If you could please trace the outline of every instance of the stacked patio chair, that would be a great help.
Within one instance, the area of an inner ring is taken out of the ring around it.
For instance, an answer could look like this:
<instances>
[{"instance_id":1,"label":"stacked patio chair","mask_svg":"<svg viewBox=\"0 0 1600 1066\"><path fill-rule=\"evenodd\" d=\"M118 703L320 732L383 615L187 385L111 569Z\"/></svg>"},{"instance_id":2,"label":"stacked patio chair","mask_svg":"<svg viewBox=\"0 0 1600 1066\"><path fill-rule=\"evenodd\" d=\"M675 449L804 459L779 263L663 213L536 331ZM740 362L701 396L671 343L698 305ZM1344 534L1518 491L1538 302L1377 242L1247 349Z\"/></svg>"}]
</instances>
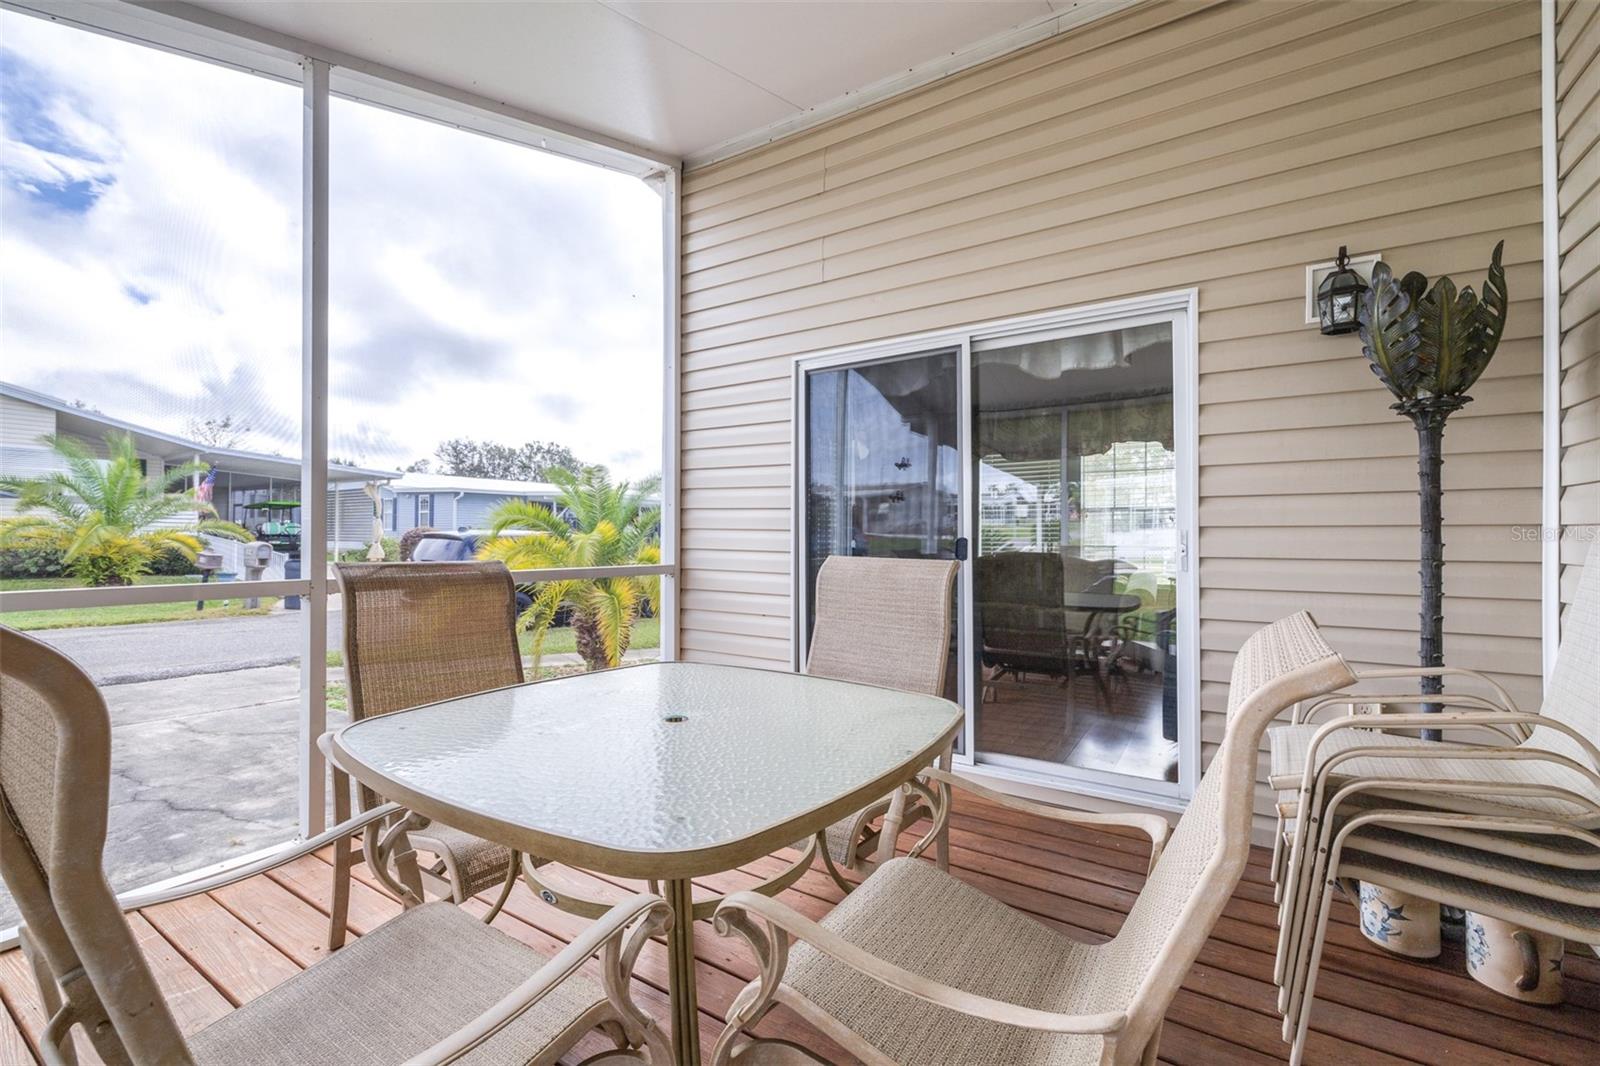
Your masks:
<instances>
[{"instance_id":1,"label":"stacked patio chair","mask_svg":"<svg viewBox=\"0 0 1600 1066\"><path fill-rule=\"evenodd\" d=\"M122 911L219 889L299 858L397 811L382 804L291 850L176 890L118 902L101 869L108 811L111 739L107 705L94 685L71 660L41 643L0 626L0 804L0 871L26 922L21 939L49 1019L40 1044L46 1064L75 1063L75 1028L79 1027L103 1062L218 1066L323 1063L387 1066L397 1063L554 1063L597 1026L624 1047L602 1061L670 1061L670 1044L628 994L629 976L640 948L671 921L664 900L642 895L623 901L550 960L442 900L406 910L350 945L188 1036L183 1035ZM602 981L576 972L596 952L601 956Z\"/></svg>"},{"instance_id":2,"label":"stacked patio chair","mask_svg":"<svg viewBox=\"0 0 1600 1066\"><path fill-rule=\"evenodd\" d=\"M516 597L514 582L503 562L480 562L336 565L343 600L344 650L351 719L356 721L424 704L522 683L525 677L515 631ZM521 865L518 856L504 846L412 814L365 827L363 852L375 875L403 899L422 899L422 880L457 904L498 885L500 895L482 920L492 922L511 892ZM351 842L345 838L335 845L335 887L329 948L343 944L350 888ZM436 862L411 884L400 884L391 869L416 869L395 851L408 842L436 856ZM355 798L358 812L370 811L382 800L363 785ZM349 790L335 789L335 819L340 822L349 816Z\"/></svg>"},{"instance_id":3,"label":"stacked patio chair","mask_svg":"<svg viewBox=\"0 0 1600 1066\"><path fill-rule=\"evenodd\" d=\"M816 581L814 630L805 672L810 675L940 696L944 695L952 613L952 591L958 564L952 560L893 559L834 555L824 560ZM935 827L916 847L918 854L932 842L940 865L948 865L947 822L949 797L918 780L906 791L883 799L827 828L817 840L829 876L848 894L855 886L841 874L841 868L869 872L879 860L892 857L898 828L931 816ZM952 764L949 750L940 759L945 770ZM884 830L873 830L872 821L884 817ZM878 860L870 856L876 847Z\"/></svg>"},{"instance_id":4,"label":"stacked patio chair","mask_svg":"<svg viewBox=\"0 0 1600 1066\"><path fill-rule=\"evenodd\" d=\"M1287 860L1279 863L1280 937L1275 975L1292 1062L1299 1063L1304 1049L1333 889L1340 885L1353 899L1355 883L1365 881L1583 944L1600 945L1600 691L1600 549L1599 545L1589 553L1540 714L1521 713L1505 697L1341 697L1344 701L1441 702L1445 709L1437 714L1391 713L1349 716L1319 724L1306 718L1271 731L1271 783L1280 790L1280 848L1287 847ZM1442 727L1463 731L1463 739L1435 743L1388 731Z\"/></svg>"},{"instance_id":5,"label":"stacked patio chair","mask_svg":"<svg viewBox=\"0 0 1600 1066\"><path fill-rule=\"evenodd\" d=\"M858 1057L875 1066L887 1063L1130 1064L1155 1062L1162 1017L1235 889L1249 856L1257 749L1266 726L1292 704L1350 683L1355 676L1323 639L1310 616L1300 613L1266 627L1248 639L1234 662L1225 737L1169 841L1166 819L1154 814L1094 814L1057 808L992 792L938 770L929 774L947 785L980 793L992 802L1062 822L1135 828L1153 840L1150 875L1117 935L1107 943L1086 944L1001 903L930 863L904 857L887 862L818 923L776 901L747 891L730 895L713 919L718 932L746 939L760 965L760 976L736 997L712 1057L715 1065L795 1062L798 1050L753 1040L744 1033L775 1003L787 1004Z\"/></svg>"}]
</instances>

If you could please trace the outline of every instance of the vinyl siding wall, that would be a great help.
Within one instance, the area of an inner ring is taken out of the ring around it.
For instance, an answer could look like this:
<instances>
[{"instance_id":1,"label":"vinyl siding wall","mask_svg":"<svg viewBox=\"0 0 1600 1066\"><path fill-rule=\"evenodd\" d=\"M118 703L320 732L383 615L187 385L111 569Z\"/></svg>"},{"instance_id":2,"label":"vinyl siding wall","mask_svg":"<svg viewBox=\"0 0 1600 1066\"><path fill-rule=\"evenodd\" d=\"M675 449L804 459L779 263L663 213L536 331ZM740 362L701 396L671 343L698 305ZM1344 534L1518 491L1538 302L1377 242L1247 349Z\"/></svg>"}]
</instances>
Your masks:
<instances>
[{"instance_id":1,"label":"vinyl siding wall","mask_svg":"<svg viewBox=\"0 0 1600 1066\"><path fill-rule=\"evenodd\" d=\"M1146 5L684 177L680 648L685 658L784 668L789 661L790 375L793 357L822 349L1162 290L1200 288L1200 640L1205 758L1222 736L1226 685L1235 649L1256 626L1308 607L1353 662L1377 664L1416 662L1417 538L1415 436L1364 364L1356 338L1325 338L1304 323L1305 265L1329 259L1339 246L1478 286L1492 246L1503 237L1511 298L1508 339L1446 436L1447 656L1496 672L1519 698L1538 704L1539 545L1511 528L1538 523L1540 494L1540 15L1536 3L1196 3Z\"/></svg>"},{"instance_id":2,"label":"vinyl siding wall","mask_svg":"<svg viewBox=\"0 0 1600 1066\"><path fill-rule=\"evenodd\" d=\"M1595 150L1600 137L1600 2L1561 4L1558 34L1557 116L1561 273L1561 408L1561 485L1560 521L1563 527L1561 592L1563 605L1571 602L1588 546L1600 531L1600 271L1600 150Z\"/></svg>"},{"instance_id":3,"label":"vinyl siding wall","mask_svg":"<svg viewBox=\"0 0 1600 1066\"><path fill-rule=\"evenodd\" d=\"M51 408L12 397L0 396L0 468L8 474L19 476L35 476L66 470L65 461L41 439L57 432L56 412ZM103 458L110 454L104 437L66 434L84 445L94 454ZM147 473L153 476L160 475L167 467L162 458L146 451L137 451L138 456L145 460ZM154 523L159 527L178 528L192 523L192 515L176 515ZM0 518L17 514L14 499L0 497Z\"/></svg>"}]
</instances>

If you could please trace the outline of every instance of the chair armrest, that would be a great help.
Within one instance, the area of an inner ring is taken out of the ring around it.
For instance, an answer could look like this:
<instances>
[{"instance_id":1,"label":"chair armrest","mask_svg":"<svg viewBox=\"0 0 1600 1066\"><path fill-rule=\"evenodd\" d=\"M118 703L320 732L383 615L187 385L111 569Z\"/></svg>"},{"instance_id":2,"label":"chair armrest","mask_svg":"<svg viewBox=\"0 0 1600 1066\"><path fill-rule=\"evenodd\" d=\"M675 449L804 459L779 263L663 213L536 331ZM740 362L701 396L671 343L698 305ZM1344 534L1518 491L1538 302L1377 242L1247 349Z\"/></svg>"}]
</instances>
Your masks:
<instances>
[{"instance_id":1,"label":"chair armrest","mask_svg":"<svg viewBox=\"0 0 1600 1066\"><path fill-rule=\"evenodd\" d=\"M1090 826L1105 826L1137 829L1151 840L1151 854L1148 868L1152 871L1173 827L1165 818L1157 814L1136 812L1108 813L1077 811L1009 795L938 768L927 768L919 776L935 779L948 785L974 794L997 805L1057 821Z\"/></svg>"},{"instance_id":2,"label":"chair armrest","mask_svg":"<svg viewBox=\"0 0 1600 1066\"><path fill-rule=\"evenodd\" d=\"M324 848L344 837L403 810L398 803L386 803L353 817L313 837L245 864L211 875L166 888L138 890L118 896L118 905L126 912L216 890L271 870Z\"/></svg>"},{"instance_id":3,"label":"chair armrest","mask_svg":"<svg viewBox=\"0 0 1600 1066\"><path fill-rule=\"evenodd\" d=\"M468 1054L533 1007L602 949L607 949L607 961L620 964L607 969L620 968L626 980L638 950L649 937L665 930L671 921L671 912L662 897L640 893L613 906L512 992L450 1036L408 1060L405 1066L442 1066ZM640 926L627 950L619 948L625 931L637 922Z\"/></svg>"},{"instance_id":4,"label":"chair armrest","mask_svg":"<svg viewBox=\"0 0 1600 1066\"><path fill-rule=\"evenodd\" d=\"M1488 712L1471 711L1413 714L1396 714L1351 716L1326 723L1319 728L1308 746L1300 791L1303 795L1311 788L1314 777L1320 772L1317 758L1318 750L1327 738L1341 729L1360 728L1438 728L1444 726L1460 726L1470 728L1484 728L1504 724L1522 724L1549 728L1574 740L1590 759L1593 767L1600 767L1600 749L1591 741L1568 725L1552 718L1518 712ZM1518 747L1501 749L1476 749L1472 750L1527 751L1543 751ZM1575 765L1579 771L1595 777L1594 770ZM1404 754L1417 755L1417 748L1406 748ZM1455 751L1456 757L1468 757L1468 752ZM1441 758L1449 756L1428 754L1429 758Z\"/></svg>"},{"instance_id":5,"label":"chair armrest","mask_svg":"<svg viewBox=\"0 0 1600 1066\"><path fill-rule=\"evenodd\" d=\"M1453 792L1470 792L1475 795L1509 795L1554 798L1580 809L1600 814L1600 806L1594 799L1563 785L1448 777L1393 779L1357 778L1338 792L1330 806L1335 809L1347 794L1365 790ZM1450 750L1430 750L1434 745L1425 745L1421 748L1398 749L1383 747L1345 749L1332 755L1320 770L1315 793L1319 797L1338 763L1359 758L1407 758L1434 761L1544 762L1553 764L1585 778L1600 792L1600 775L1559 752L1527 748Z\"/></svg>"},{"instance_id":6,"label":"chair armrest","mask_svg":"<svg viewBox=\"0 0 1600 1066\"><path fill-rule=\"evenodd\" d=\"M760 960L785 958L787 945L777 946L745 917L755 913L778 935L803 941L827 956L880 983L921 1000L970 1016L1022 1028L1068 1034L1115 1036L1129 1021L1126 1012L1104 1012L1093 1014L1067 1014L1041 1010L983 996L926 978L871 954L771 898L747 890L728 895L718 907L713 918L715 929L724 936L737 932L751 942ZM774 966L773 977L781 979L781 966ZM764 981L769 967L763 966Z\"/></svg>"},{"instance_id":7,"label":"chair armrest","mask_svg":"<svg viewBox=\"0 0 1600 1066\"><path fill-rule=\"evenodd\" d=\"M1436 677L1461 677L1477 681L1489 689L1506 709L1512 711L1520 710L1508 692L1488 675L1468 668L1445 666L1431 667L1404 666L1372 668L1356 672L1358 680Z\"/></svg>"},{"instance_id":8,"label":"chair armrest","mask_svg":"<svg viewBox=\"0 0 1600 1066\"><path fill-rule=\"evenodd\" d=\"M1393 705L1432 705L1453 708L1463 711L1478 711L1486 713L1521 713L1514 707L1506 707L1487 698L1470 694L1425 694L1409 691L1401 693L1356 693L1342 692L1325 695L1297 706L1291 720L1293 724L1310 724L1328 708L1358 704L1378 704L1385 708L1381 716L1397 713L1386 708ZM1358 715L1348 712L1344 717L1362 717L1374 720L1381 715ZM1511 739L1525 739L1525 734Z\"/></svg>"}]
</instances>

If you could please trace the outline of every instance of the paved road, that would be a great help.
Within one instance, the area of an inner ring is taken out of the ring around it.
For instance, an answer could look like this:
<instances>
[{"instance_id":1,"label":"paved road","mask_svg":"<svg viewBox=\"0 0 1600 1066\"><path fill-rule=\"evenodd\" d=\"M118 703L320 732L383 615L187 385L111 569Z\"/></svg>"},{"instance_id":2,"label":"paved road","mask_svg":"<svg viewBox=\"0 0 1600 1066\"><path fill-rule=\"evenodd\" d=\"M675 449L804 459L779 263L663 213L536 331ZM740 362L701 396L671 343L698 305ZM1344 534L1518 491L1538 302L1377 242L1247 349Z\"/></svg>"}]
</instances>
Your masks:
<instances>
[{"instance_id":1,"label":"paved road","mask_svg":"<svg viewBox=\"0 0 1600 1066\"><path fill-rule=\"evenodd\" d=\"M115 685L294 663L298 662L305 612L277 610L267 615L219 618L188 622L171 622L37 631L32 634L73 658L101 685ZM342 647L342 612L329 612L329 648Z\"/></svg>"}]
</instances>

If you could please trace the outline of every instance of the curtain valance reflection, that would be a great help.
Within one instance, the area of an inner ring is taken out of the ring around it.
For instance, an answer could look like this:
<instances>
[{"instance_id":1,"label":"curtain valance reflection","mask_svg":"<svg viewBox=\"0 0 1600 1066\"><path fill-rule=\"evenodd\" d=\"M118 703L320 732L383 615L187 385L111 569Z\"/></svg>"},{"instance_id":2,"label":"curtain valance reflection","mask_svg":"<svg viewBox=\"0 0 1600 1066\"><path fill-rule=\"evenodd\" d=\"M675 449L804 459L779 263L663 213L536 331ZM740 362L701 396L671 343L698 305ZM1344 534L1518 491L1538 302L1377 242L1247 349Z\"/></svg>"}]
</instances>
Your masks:
<instances>
[{"instance_id":1,"label":"curtain valance reflection","mask_svg":"<svg viewBox=\"0 0 1600 1066\"><path fill-rule=\"evenodd\" d=\"M983 413L979 421L979 455L996 455L1011 461L1052 458L1060 455L1060 422L1064 412L1067 419L1067 453L1075 456L1103 454L1121 441L1155 441L1171 452L1174 446L1172 404L1170 397L1015 413Z\"/></svg>"}]
</instances>

